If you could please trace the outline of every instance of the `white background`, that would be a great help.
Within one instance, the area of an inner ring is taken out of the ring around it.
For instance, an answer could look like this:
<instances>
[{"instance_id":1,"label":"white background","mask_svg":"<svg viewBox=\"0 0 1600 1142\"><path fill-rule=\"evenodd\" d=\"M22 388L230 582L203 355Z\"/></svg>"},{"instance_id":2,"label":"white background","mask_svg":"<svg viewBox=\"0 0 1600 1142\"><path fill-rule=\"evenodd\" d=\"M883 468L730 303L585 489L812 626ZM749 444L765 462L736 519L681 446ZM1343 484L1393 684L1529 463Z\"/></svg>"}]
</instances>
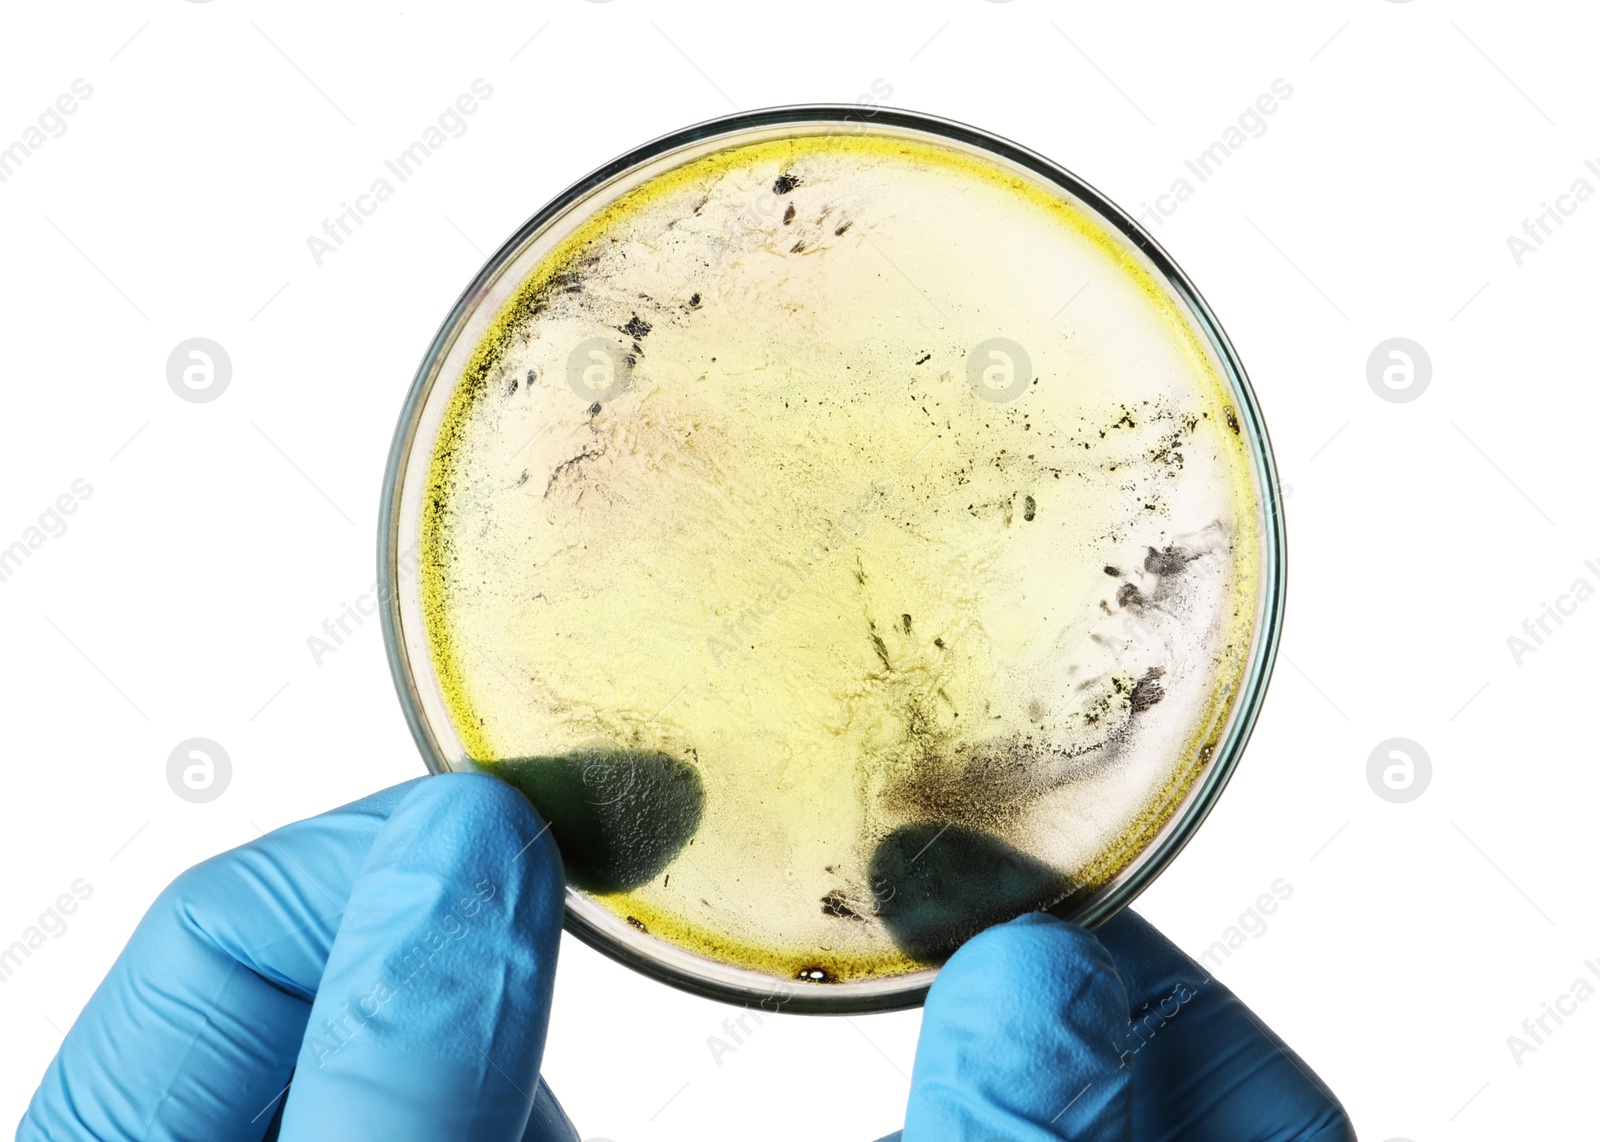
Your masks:
<instances>
[{"instance_id":1,"label":"white background","mask_svg":"<svg viewBox=\"0 0 1600 1142\"><path fill-rule=\"evenodd\" d=\"M1587 602L1518 666L1505 640L1600 559L1591 495L1596 417L1593 278L1600 199L1585 203L1519 267L1505 239L1600 160L1592 55L1597 17L1580 6L1344 0L1303 4L744 4L324 5L134 2L9 6L0 35L0 147L82 76L94 93L0 190L6 364L0 427L0 548L81 477L94 493L0 590L0 681L9 753L0 829L0 944L8 944L80 876L95 894L0 990L0 1120L14 1123L71 1022L159 887L199 858L422 771L392 690L375 621L317 666L305 639L373 580L379 485L394 423L426 343L482 260L542 203L595 166L656 135L736 108L856 98L890 86L889 103L967 121L1044 152L1137 214L1280 76L1295 92L1250 142L1155 231L1219 314L1252 374L1290 495L1290 611L1276 678L1247 756L1210 822L1138 907L1196 956L1280 876L1294 895L1219 972L1339 1093L1366 1140L1575 1136L1592 1089L1600 1000L1586 1003L1518 1066L1505 1040L1600 958L1590 817L1599 780L1589 725L1600 602ZM722 1136L875 1138L901 1121L919 1016L771 1019L719 1067L705 1045L730 1010L653 985L567 940L545 1071L584 1135L630 1142ZM305 242L480 76L495 92L452 140L319 268ZM217 739L234 759L232 785L212 804L186 804L166 784L168 752L194 735ZM234 362L230 388L212 404L185 403L166 384L168 352L195 335L221 342ZM1368 753L1395 735L1415 739L1433 759L1432 784L1410 804L1386 803L1367 784ZM1409 404L1381 400L1366 382L1368 353L1394 335L1423 344L1434 365L1430 388Z\"/></svg>"}]
</instances>

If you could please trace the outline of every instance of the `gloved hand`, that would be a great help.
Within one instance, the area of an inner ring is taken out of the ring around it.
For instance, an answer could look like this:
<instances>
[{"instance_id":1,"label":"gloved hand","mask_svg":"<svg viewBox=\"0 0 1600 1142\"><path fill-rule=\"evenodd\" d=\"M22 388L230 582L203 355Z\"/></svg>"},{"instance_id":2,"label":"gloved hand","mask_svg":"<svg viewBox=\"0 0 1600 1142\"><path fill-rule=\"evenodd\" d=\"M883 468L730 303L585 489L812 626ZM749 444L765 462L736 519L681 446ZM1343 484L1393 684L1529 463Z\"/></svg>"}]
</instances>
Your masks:
<instances>
[{"instance_id":1,"label":"gloved hand","mask_svg":"<svg viewBox=\"0 0 1600 1142\"><path fill-rule=\"evenodd\" d=\"M561 925L564 880L560 858L535 811L518 792L488 775L455 774L414 780L326 814L284 827L183 873L158 898L72 1028L19 1126L18 1142L198 1142L467 1139L485 1142L575 1142L578 1136L539 1076Z\"/></svg>"},{"instance_id":2,"label":"gloved hand","mask_svg":"<svg viewBox=\"0 0 1600 1142\"><path fill-rule=\"evenodd\" d=\"M539 1075L559 938L563 882L560 858L537 814L516 790L484 775L451 775L408 782L322 816L293 824L190 869L162 893L72 1028L18 1129L18 1142L384 1139L577 1142L576 1132ZM1054 1139L1220 1142L1343 1142L1354 1137L1333 1095L1225 989L1137 917L1126 912L1093 935L1060 920L1032 914L978 935L949 961L929 993L903 1142L1041 1142Z\"/></svg>"},{"instance_id":3,"label":"gloved hand","mask_svg":"<svg viewBox=\"0 0 1600 1142\"><path fill-rule=\"evenodd\" d=\"M938 975L925 1004L902 1142L1354 1142L1355 1135L1337 1098L1237 998L1140 918L1126 910L1094 933L1047 915L1033 913L988 930L962 945Z\"/></svg>"}]
</instances>

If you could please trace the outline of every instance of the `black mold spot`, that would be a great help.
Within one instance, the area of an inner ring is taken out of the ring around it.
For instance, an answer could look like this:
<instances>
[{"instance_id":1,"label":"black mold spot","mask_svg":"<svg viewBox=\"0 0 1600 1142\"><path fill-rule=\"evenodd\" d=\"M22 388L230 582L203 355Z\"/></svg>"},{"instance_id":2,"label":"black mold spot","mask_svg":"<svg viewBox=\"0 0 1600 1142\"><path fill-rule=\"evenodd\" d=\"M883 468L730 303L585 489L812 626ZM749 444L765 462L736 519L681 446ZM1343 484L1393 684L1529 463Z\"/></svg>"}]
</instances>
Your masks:
<instances>
[{"instance_id":1,"label":"black mold spot","mask_svg":"<svg viewBox=\"0 0 1600 1142\"><path fill-rule=\"evenodd\" d=\"M823 913L830 916L848 919L861 920L865 918L847 903L838 892L832 892L822 898L821 904Z\"/></svg>"},{"instance_id":2,"label":"black mold spot","mask_svg":"<svg viewBox=\"0 0 1600 1142\"><path fill-rule=\"evenodd\" d=\"M783 216L782 221L784 225L791 225L796 215L796 209L792 201L787 207Z\"/></svg>"},{"instance_id":3,"label":"black mold spot","mask_svg":"<svg viewBox=\"0 0 1600 1142\"><path fill-rule=\"evenodd\" d=\"M555 488L570 476L580 476L583 463L597 458L603 454L603 449L597 448L592 449L586 444L578 454L571 457L554 468L547 482L544 496L548 497ZM590 416L597 415L600 410L600 405L597 401L589 408Z\"/></svg>"},{"instance_id":4,"label":"black mold spot","mask_svg":"<svg viewBox=\"0 0 1600 1142\"><path fill-rule=\"evenodd\" d=\"M1160 575L1169 575L1181 571L1184 566L1198 557L1198 553L1190 552L1175 546L1169 546L1160 552L1152 547L1147 549L1147 554L1144 563L1145 572Z\"/></svg>"},{"instance_id":5,"label":"black mold spot","mask_svg":"<svg viewBox=\"0 0 1600 1142\"><path fill-rule=\"evenodd\" d=\"M790 193L801 183L801 179L796 175L786 172L778 177L773 184L773 193L777 195L785 195Z\"/></svg>"},{"instance_id":6,"label":"black mold spot","mask_svg":"<svg viewBox=\"0 0 1600 1142\"><path fill-rule=\"evenodd\" d=\"M582 276L574 270L566 270L554 274L550 279L547 288L552 292L562 292L570 294L582 293L585 287Z\"/></svg>"},{"instance_id":7,"label":"black mold spot","mask_svg":"<svg viewBox=\"0 0 1600 1142\"><path fill-rule=\"evenodd\" d=\"M652 329L651 324L640 318L637 314L633 314L629 322L618 329L633 339L643 339Z\"/></svg>"},{"instance_id":8,"label":"black mold spot","mask_svg":"<svg viewBox=\"0 0 1600 1142\"><path fill-rule=\"evenodd\" d=\"M886 645L881 637L877 633L871 632L870 637L877 655L886 669L891 668L890 662Z\"/></svg>"},{"instance_id":9,"label":"black mold spot","mask_svg":"<svg viewBox=\"0 0 1600 1142\"><path fill-rule=\"evenodd\" d=\"M1130 708L1133 713L1139 713L1149 709L1161 701L1166 694L1159 682L1164 671L1161 667L1150 667L1135 685L1129 696Z\"/></svg>"}]
</instances>

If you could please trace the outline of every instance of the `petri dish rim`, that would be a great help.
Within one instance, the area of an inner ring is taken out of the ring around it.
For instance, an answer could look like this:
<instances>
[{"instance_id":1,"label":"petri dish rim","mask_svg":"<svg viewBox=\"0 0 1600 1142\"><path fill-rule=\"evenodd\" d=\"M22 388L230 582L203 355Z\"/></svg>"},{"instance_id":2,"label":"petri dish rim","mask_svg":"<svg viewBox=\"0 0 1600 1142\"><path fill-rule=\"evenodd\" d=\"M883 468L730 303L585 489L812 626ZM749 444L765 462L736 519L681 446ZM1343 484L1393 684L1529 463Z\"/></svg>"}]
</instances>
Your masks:
<instances>
[{"instance_id":1,"label":"petri dish rim","mask_svg":"<svg viewBox=\"0 0 1600 1142\"><path fill-rule=\"evenodd\" d=\"M591 192L669 153L701 143L782 127L882 126L960 144L1011 164L1079 200L1141 253L1192 316L1211 349L1235 398L1253 469L1261 556L1258 611L1240 692L1219 735L1212 761L1138 858L1100 887L1056 912L1092 929L1132 902L1175 858L1208 815L1236 767L1251 734L1271 677L1281 634L1286 592L1286 532L1276 467L1265 423L1241 360L1204 298L1167 252L1127 213L1081 178L1043 156L1002 137L958 122L908 110L845 104L802 104L761 109L715 118L666 134L627 152L575 182L535 213L486 261L457 300L427 349L403 406L386 465L382 489L378 550L381 622L388 661L402 709L429 772L452 771L426 716L401 626L402 566L399 547L404 476L416 442L421 416L450 350L504 269L548 228ZM654 979L699 996L740 1005L807 1014L855 1014L920 1006L939 968L886 977L827 984L787 983L756 971L717 962L628 929L578 889L567 886L564 927L603 954Z\"/></svg>"}]
</instances>

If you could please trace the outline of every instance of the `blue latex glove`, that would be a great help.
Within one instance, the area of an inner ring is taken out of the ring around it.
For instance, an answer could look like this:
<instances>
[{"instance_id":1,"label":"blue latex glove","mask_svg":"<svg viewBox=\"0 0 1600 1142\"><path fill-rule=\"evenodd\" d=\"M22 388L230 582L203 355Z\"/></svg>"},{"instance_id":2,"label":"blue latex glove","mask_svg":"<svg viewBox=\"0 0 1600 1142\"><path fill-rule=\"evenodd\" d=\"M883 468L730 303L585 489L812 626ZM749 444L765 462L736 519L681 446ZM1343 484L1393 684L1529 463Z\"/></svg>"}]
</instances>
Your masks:
<instances>
[{"instance_id":1,"label":"blue latex glove","mask_svg":"<svg viewBox=\"0 0 1600 1142\"><path fill-rule=\"evenodd\" d=\"M18 1142L137 1139L182 1142L382 1138L576 1142L577 1134L539 1076L563 903L561 861L537 814L520 794L486 775L451 775L410 782L324 815L289 826L187 871L160 896L68 1035L19 1128ZM1042 914L1026 916L971 939L947 964L928 997L904 1142L1030 1142L1056 1139L1222 1142L1343 1142L1354 1137L1334 1097L1229 993L1136 916L1123 914L1095 935Z\"/></svg>"},{"instance_id":2,"label":"blue latex glove","mask_svg":"<svg viewBox=\"0 0 1600 1142\"><path fill-rule=\"evenodd\" d=\"M160 895L66 1037L18 1129L18 1142L187 1142L471 1139L475 1142L575 1142L577 1135L538 1074L545 1038L563 907L563 865L542 821L519 793L490 776L460 774L409 782L319 817L293 824L188 870Z\"/></svg>"},{"instance_id":3,"label":"blue latex glove","mask_svg":"<svg viewBox=\"0 0 1600 1142\"><path fill-rule=\"evenodd\" d=\"M926 1003L902 1142L1178 1142L1354 1142L1355 1136L1335 1096L1236 997L1135 914L1124 912L1094 933L1044 914L1031 914L985 931L960 948L938 975Z\"/></svg>"}]
</instances>

